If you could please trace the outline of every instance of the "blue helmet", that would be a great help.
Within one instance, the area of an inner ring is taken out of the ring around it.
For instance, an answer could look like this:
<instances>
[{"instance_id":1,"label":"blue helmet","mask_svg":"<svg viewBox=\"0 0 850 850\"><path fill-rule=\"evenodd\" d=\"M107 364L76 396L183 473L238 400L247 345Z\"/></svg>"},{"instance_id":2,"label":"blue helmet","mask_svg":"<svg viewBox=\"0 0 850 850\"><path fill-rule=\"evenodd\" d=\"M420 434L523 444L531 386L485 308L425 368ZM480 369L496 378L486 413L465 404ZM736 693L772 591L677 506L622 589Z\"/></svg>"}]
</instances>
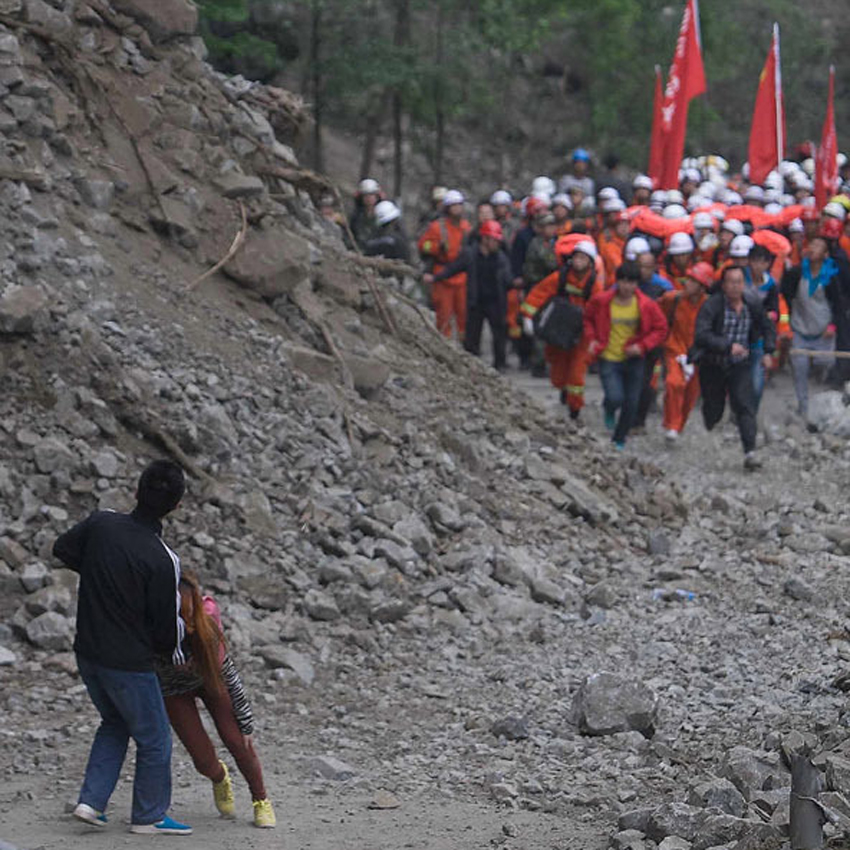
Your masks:
<instances>
[{"instance_id":1,"label":"blue helmet","mask_svg":"<svg viewBox=\"0 0 850 850\"><path fill-rule=\"evenodd\" d=\"M577 148L573 153L572 158L573 162L581 161L588 162L590 161L590 155L585 149L581 148Z\"/></svg>"}]
</instances>

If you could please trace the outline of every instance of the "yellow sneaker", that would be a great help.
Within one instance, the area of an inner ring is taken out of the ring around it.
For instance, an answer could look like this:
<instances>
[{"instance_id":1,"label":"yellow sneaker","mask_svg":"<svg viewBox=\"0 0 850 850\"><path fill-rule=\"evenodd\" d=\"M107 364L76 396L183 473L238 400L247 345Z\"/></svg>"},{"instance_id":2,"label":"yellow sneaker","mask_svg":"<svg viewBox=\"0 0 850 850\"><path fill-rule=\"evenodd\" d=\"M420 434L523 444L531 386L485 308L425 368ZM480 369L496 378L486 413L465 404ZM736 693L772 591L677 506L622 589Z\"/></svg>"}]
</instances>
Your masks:
<instances>
[{"instance_id":1,"label":"yellow sneaker","mask_svg":"<svg viewBox=\"0 0 850 850\"><path fill-rule=\"evenodd\" d=\"M226 765L220 761L220 763L224 771L224 776L221 781L213 784L213 790L215 805L222 817L232 818L235 817L235 803L230 776Z\"/></svg>"},{"instance_id":2,"label":"yellow sneaker","mask_svg":"<svg viewBox=\"0 0 850 850\"><path fill-rule=\"evenodd\" d=\"M276 825L276 819L273 807L269 799L267 799L253 801L254 819L254 825L259 828L274 828Z\"/></svg>"}]
</instances>

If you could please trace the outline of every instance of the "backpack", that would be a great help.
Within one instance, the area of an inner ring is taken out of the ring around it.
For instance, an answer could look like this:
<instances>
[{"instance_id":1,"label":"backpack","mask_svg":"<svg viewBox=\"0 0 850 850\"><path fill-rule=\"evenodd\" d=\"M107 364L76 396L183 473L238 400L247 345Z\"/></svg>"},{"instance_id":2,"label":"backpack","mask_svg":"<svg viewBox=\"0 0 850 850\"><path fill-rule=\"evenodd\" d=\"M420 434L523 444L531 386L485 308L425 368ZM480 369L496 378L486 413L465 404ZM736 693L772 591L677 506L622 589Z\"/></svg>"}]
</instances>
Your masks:
<instances>
[{"instance_id":1,"label":"backpack","mask_svg":"<svg viewBox=\"0 0 850 850\"><path fill-rule=\"evenodd\" d=\"M533 319L535 336L551 346L567 351L575 347L580 341L583 331L583 309L572 303L566 293L566 278L569 271L569 265L565 265L560 271L558 292L544 304ZM584 296L585 301L589 300L595 281L595 272L591 272L585 285Z\"/></svg>"}]
</instances>

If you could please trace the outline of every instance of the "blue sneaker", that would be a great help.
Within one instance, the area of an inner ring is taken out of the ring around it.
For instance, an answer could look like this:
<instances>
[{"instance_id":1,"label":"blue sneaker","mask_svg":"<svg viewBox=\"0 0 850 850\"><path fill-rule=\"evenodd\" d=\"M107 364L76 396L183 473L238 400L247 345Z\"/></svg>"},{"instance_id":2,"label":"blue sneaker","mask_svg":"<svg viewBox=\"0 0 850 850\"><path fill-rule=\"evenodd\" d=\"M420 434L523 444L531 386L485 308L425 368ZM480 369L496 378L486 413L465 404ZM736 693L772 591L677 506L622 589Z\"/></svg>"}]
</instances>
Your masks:
<instances>
[{"instance_id":1,"label":"blue sneaker","mask_svg":"<svg viewBox=\"0 0 850 850\"><path fill-rule=\"evenodd\" d=\"M615 450L619 451L623 451L625 447L625 443L623 442L616 441L613 443Z\"/></svg>"},{"instance_id":2,"label":"blue sneaker","mask_svg":"<svg viewBox=\"0 0 850 850\"><path fill-rule=\"evenodd\" d=\"M100 828L106 826L108 819L103 813L84 803L79 803L72 813L75 818L86 823L86 824Z\"/></svg>"},{"instance_id":3,"label":"blue sneaker","mask_svg":"<svg viewBox=\"0 0 850 850\"><path fill-rule=\"evenodd\" d=\"M616 424L616 417L614 412L605 411L604 416L604 422L606 429L610 431L614 431Z\"/></svg>"},{"instance_id":4,"label":"blue sneaker","mask_svg":"<svg viewBox=\"0 0 850 850\"><path fill-rule=\"evenodd\" d=\"M148 834L152 835L156 834L169 835L191 835L193 831L191 826L179 823L166 815L161 821L151 824L131 824L129 832L136 834Z\"/></svg>"}]
</instances>

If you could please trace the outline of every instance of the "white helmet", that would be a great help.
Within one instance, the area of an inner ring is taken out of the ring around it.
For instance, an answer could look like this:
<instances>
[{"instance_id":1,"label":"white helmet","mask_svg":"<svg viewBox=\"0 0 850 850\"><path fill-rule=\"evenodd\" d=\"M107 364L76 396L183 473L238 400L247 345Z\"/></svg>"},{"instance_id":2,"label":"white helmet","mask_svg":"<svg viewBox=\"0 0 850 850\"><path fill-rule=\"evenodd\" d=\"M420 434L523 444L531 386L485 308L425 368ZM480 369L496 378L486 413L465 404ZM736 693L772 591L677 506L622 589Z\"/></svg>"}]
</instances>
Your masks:
<instances>
[{"instance_id":1,"label":"white helmet","mask_svg":"<svg viewBox=\"0 0 850 850\"><path fill-rule=\"evenodd\" d=\"M765 203L778 203L782 195L781 191L773 188L769 188L764 190L764 199Z\"/></svg>"},{"instance_id":2,"label":"white helmet","mask_svg":"<svg viewBox=\"0 0 850 850\"><path fill-rule=\"evenodd\" d=\"M624 260L635 261L640 254L651 253L651 247L647 239L641 236L637 236L630 239L626 244L624 251Z\"/></svg>"},{"instance_id":3,"label":"white helmet","mask_svg":"<svg viewBox=\"0 0 850 850\"><path fill-rule=\"evenodd\" d=\"M714 229L715 218L710 212L700 212L695 214L692 220L694 228L701 229Z\"/></svg>"},{"instance_id":4,"label":"white helmet","mask_svg":"<svg viewBox=\"0 0 850 850\"><path fill-rule=\"evenodd\" d=\"M667 191L667 203L672 204L678 204L683 205L685 201L684 196L680 190L676 189L672 189Z\"/></svg>"},{"instance_id":5,"label":"white helmet","mask_svg":"<svg viewBox=\"0 0 850 850\"><path fill-rule=\"evenodd\" d=\"M620 196L616 188L609 186L601 188L597 194L597 197L600 202L619 198Z\"/></svg>"},{"instance_id":6,"label":"white helmet","mask_svg":"<svg viewBox=\"0 0 850 850\"><path fill-rule=\"evenodd\" d=\"M651 191L653 188L653 181L649 176L642 174L638 174L634 179L632 185L634 189L647 189Z\"/></svg>"},{"instance_id":7,"label":"white helmet","mask_svg":"<svg viewBox=\"0 0 850 850\"><path fill-rule=\"evenodd\" d=\"M845 153L839 152L836 157L836 161L839 168L843 167L848 163L848 159Z\"/></svg>"},{"instance_id":8,"label":"white helmet","mask_svg":"<svg viewBox=\"0 0 850 850\"><path fill-rule=\"evenodd\" d=\"M780 199L780 202L783 207L787 207L796 203L794 196L790 194L783 194Z\"/></svg>"},{"instance_id":9,"label":"white helmet","mask_svg":"<svg viewBox=\"0 0 850 850\"><path fill-rule=\"evenodd\" d=\"M490 196L490 205L511 205L513 199L510 193L505 190L497 190Z\"/></svg>"},{"instance_id":10,"label":"white helmet","mask_svg":"<svg viewBox=\"0 0 850 850\"><path fill-rule=\"evenodd\" d=\"M551 204L553 207L557 205L564 206L567 210L572 210L574 206L569 196L565 193L558 193L553 196L551 200Z\"/></svg>"},{"instance_id":11,"label":"white helmet","mask_svg":"<svg viewBox=\"0 0 850 850\"><path fill-rule=\"evenodd\" d=\"M811 177L814 175L815 167L815 163L813 158L810 157L802 161L801 166L802 170L807 176Z\"/></svg>"},{"instance_id":12,"label":"white helmet","mask_svg":"<svg viewBox=\"0 0 850 850\"><path fill-rule=\"evenodd\" d=\"M764 190L761 186L753 185L747 188L743 196L744 201L749 202L753 202L764 203Z\"/></svg>"},{"instance_id":13,"label":"white helmet","mask_svg":"<svg viewBox=\"0 0 850 850\"><path fill-rule=\"evenodd\" d=\"M795 161L784 160L779 163L778 170L783 177L787 177L799 170L799 166Z\"/></svg>"},{"instance_id":14,"label":"white helmet","mask_svg":"<svg viewBox=\"0 0 850 850\"><path fill-rule=\"evenodd\" d=\"M687 217L687 211L684 206L678 203L672 203L665 207L662 214L665 219L677 219Z\"/></svg>"},{"instance_id":15,"label":"white helmet","mask_svg":"<svg viewBox=\"0 0 850 850\"><path fill-rule=\"evenodd\" d=\"M709 180L708 180L701 183L699 187L699 194L711 200L715 199L717 192L717 187L715 183Z\"/></svg>"},{"instance_id":16,"label":"white helmet","mask_svg":"<svg viewBox=\"0 0 850 850\"><path fill-rule=\"evenodd\" d=\"M725 230L733 233L736 237L744 235L744 225L739 219L729 219L724 221L721 227L721 230Z\"/></svg>"},{"instance_id":17,"label":"white helmet","mask_svg":"<svg viewBox=\"0 0 850 850\"><path fill-rule=\"evenodd\" d=\"M740 194L729 189L724 196L724 202L728 206L739 205L743 203L743 199Z\"/></svg>"},{"instance_id":18,"label":"white helmet","mask_svg":"<svg viewBox=\"0 0 850 850\"><path fill-rule=\"evenodd\" d=\"M839 202L831 201L825 205L822 211L823 215L828 217L837 219L843 222L846 217L846 210Z\"/></svg>"},{"instance_id":19,"label":"white helmet","mask_svg":"<svg viewBox=\"0 0 850 850\"><path fill-rule=\"evenodd\" d=\"M738 235L732 241L729 250L730 257L737 258L744 258L749 256L750 251L755 243L751 237L746 235Z\"/></svg>"},{"instance_id":20,"label":"white helmet","mask_svg":"<svg viewBox=\"0 0 850 850\"><path fill-rule=\"evenodd\" d=\"M702 176L697 168L691 167L685 169L682 177L682 181L692 182L698 184L702 181Z\"/></svg>"},{"instance_id":21,"label":"white helmet","mask_svg":"<svg viewBox=\"0 0 850 850\"><path fill-rule=\"evenodd\" d=\"M550 177L546 176L539 176L533 179L531 190L531 194L545 193L550 196L556 192L556 185Z\"/></svg>"},{"instance_id":22,"label":"white helmet","mask_svg":"<svg viewBox=\"0 0 850 850\"><path fill-rule=\"evenodd\" d=\"M782 211L782 205L774 201L775 202L766 203L764 207L764 212L768 214L776 214Z\"/></svg>"},{"instance_id":23,"label":"white helmet","mask_svg":"<svg viewBox=\"0 0 850 850\"><path fill-rule=\"evenodd\" d=\"M667 250L668 255L678 255L692 253L694 249L694 244L690 235L683 232L676 232L671 235Z\"/></svg>"},{"instance_id":24,"label":"white helmet","mask_svg":"<svg viewBox=\"0 0 850 850\"><path fill-rule=\"evenodd\" d=\"M401 215L399 208L391 201L387 200L383 200L376 205L375 210L376 223L380 226L382 226L398 219Z\"/></svg>"},{"instance_id":25,"label":"white helmet","mask_svg":"<svg viewBox=\"0 0 850 850\"><path fill-rule=\"evenodd\" d=\"M711 201L699 194L693 194L688 198L687 205L688 212L693 212L699 209L710 205Z\"/></svg>"},{"instance_id":26,"label":"white helmet","mask_svg":"<svg viewBox=\"0 0 850 850\"><path fill-rule=\"evenodd\" d=\"M597 247L594 241L588 238L577 242L574 248L574 252L579 251L585 254L595 260L597 256Z\"/></svg>"},{"instance_id":27,"label":"white helmet","mask_svg":"<svg viewBox=\"0 0 850 850\"><path fill-rule=\"evenodd\" d=\"M662 206L666 204L668 200L668 194L666 190L656 190L651 193L650 202L654 204L658 204Z\"/></svg>"},{"instance_id":28,"label":"white helmet","mask_svg":"<svg viewBox=\"0 0 850 850\"><path fill-rule=\"evenodd\" d=\"M620 197L615 197L604 200L601 207L603 213L619 212L626 209L626 204Z\"/></svg>"},{"instance_id":29,"label":"white helmet","mask_svg":"<svg viewBox=\"0 0 850 850\"><path fill-rule=\"evenodd\" d=\"M461 191L454 189L449 189L443 198L443 206L448 207L453 205L465 203L465 197Z\"/></svg>"},{"instance_id":30,"label":"white helmet","mask_svg":"<svg viewBox=\"0 0 850 850\"><path fill-rule=\"evenodd\" d=\"M363 178L358 185L358 191L361 195L366 194L376 194L380 193L380 186L378 182L371 178Z\"/></svg>"},{"instance_id":31,"label":"white helmet","mask_svg":"<svg viewBox=\"0 0 850 850\"><path fill-rule=\"evenodd\" d=\"M789 223L788 227L789 233L802 233L804 230L804 226L802 220L799 218L795 218Z\"/></svg>"},{"instance_id":32,"label":"white helmet","mask_svg":"<svg viewBox=\"0 0 850 850\"><path fill-rule=\"evenodd\" d=\"M779 171L774 170L769 173L765 179L763 184L766 189L772 189L781 192L784 182L783 177Z\"/></svg>"}]
</instances>

